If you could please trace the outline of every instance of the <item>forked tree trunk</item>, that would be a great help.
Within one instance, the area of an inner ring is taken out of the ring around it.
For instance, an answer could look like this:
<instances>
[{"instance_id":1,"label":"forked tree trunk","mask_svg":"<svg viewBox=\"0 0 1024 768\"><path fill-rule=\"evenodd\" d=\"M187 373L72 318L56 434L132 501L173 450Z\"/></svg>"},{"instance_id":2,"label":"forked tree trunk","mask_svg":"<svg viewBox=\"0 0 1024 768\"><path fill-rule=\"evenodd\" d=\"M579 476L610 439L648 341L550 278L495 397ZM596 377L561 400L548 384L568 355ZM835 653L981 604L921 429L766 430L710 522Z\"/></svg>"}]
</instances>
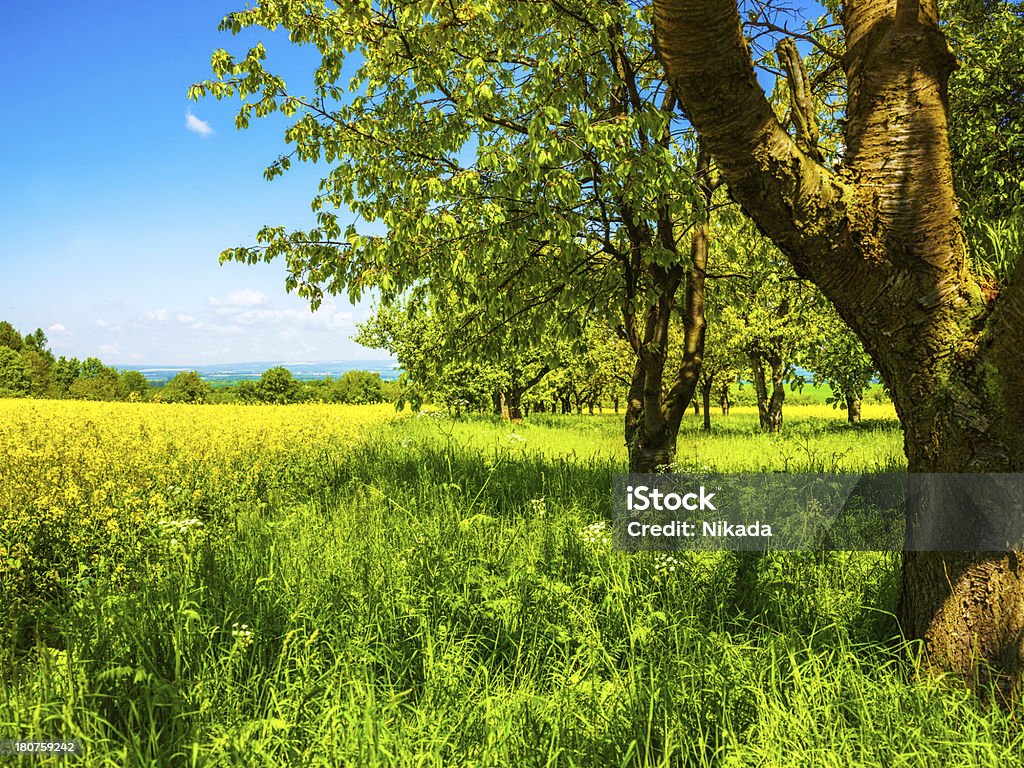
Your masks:
<instances>
[{"instance_id":1,"label":"forked tree trunk","mask_svg":"<svg viewBox=\"0 0 1024 768\"><path fill-rule=\"evenodd\" d=\"M776 434L781 432L783 417L783 405L785 397L784 378L785 367L780 357L772 354L763 355L754 351L750 357L754 380L759 416L759 423L762 430ZM769 394L764 366L767 362L770 371L772 388Z\"/></svg>"},{"instance_id":2,"label":"forked tree trunk","mask_svg":"<svg viewBox=\"0 0 1024 768\"><path fill-rule=\"evenodd\" d=\"M696 390L702 366L706 327L704 297L709 241L710 204L712 191L709 179L709 158L700 150L697 161L697 177L702 193L696 212L698 216L691 232L689 266L678 264L667 268L653 263L647 269L659 289L657 301L645 311L642 333L631 301L624 304L624 324L626 335L637 356L633 377L628 391L625 421L625 436L631 472L654 472L674 462L677 438L681 422ZM670 322L676 307L676 291L684 281L683 308L682 361L665 391L665 367L668 351ZM665 241L674 242L674 233L670 224L666 224Z\"/></svg>"},{"instance_id":3,"label":"forked tree trunk","mask_svg":"<svg viewBox=\"0 0 1024 768\"><path fill-rule=\"evenodd\" d=\"M519 377L519 384L501 389L499 397L502 417L506 420L513 421L521 421L523 417L522 400L523 395L542 380L551 370L549 366L544 365L534 375L524 380Z\"/></svg>"},{"instance_id":4,"label":"forked tree trunk","mask_svg":"<svg viewBox=\"0 0 1024 768\"><path fill-rule=\"evenodd\" d=\"M791 138L781 126L756 79L735 0L654 0L656 46L684 110L713 156L734 197L787 256L800 276L815 282L861 339L889 386L903 429L910 472L1020 472L1024 466L1024 293L1024 261L997 296L984 296L969 268L953 190L948 140L946 86L954 62L938 23L937 0L846 0L842 12L848 92L842 169L833 170L820 163L806 133ZM924 640L929 665L961 675L965 681L994 680L1009 697L1024 684L1024 572L1019 553L947 552L910 552L904 556L899 616L906 635ZM908 505L908 531L923 521L942 524L945 511L938 503ZM794 86L790 99L798 110L808 98Z\"/></svg>"}]
</instances>

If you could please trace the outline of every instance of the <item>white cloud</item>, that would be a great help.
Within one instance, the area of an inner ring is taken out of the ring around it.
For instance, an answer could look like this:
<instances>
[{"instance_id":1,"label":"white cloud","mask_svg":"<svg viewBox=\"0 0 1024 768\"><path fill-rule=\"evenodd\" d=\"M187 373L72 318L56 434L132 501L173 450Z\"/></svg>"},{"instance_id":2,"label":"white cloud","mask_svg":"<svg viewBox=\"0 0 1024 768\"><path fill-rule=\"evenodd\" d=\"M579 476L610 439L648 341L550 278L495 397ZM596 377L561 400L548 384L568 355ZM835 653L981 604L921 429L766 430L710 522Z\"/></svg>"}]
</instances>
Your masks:
<instances>
[{"instance_id":1,"label":"white cloud","mask_svg":"<svg viewBox=\"0 0 1024 768\"><path fill-rule=\"evenodd\" d=\"M267 295L259 291L247 288L231 292L224 298L208 297L209 306L213 308L218 314L232 314L246 308L266 305L269 301Z\"/></svg>"},{"instance_id":2,"label":"white cloud","mask_svg":"<svg viewBox=\"0 0 1024 768\"><path fill-rule=\"evenodd\" d=\"M244 329L240 326L236 325L220 325L215 323L199 322L195 322L189 326L191 330L206 334L210 334L222 336L229 336L240 335L244 333Z\"/></svg>"},{"instance_id":3,"label":"white cloud","mask_svg":"<svg viewBox=\"0 0 1024 768\"><path fill-rule=\"evenodd\" d=\"M190 111L186 113L185 122L185 126L188 131L195 133L203 137L207 137L213 135L214 131L208 123L196 117Z\"/></svg>"},{"instance_id":4,"label":"white cloud","mask_svg":"<svg viewBox=\"0 0 1024 768\"><path fill-rule=\"evenodd\" d=\"M117 344L101 344L99 347L99 352L101 356L120 355L120 346Z\"/></svg>"},{"instance_id":5,"label":"white cloud","mask_svg":"<svg viewBox=\"0 0 1024 768\"><path fill-rule=\"evenodd\" d=\"M167 320L168 313L165 308L158 309L146 312L141 315L141 320L148 322L158 321L161 322Z\"/></svg>"},{"instance_id":6,"label":"white cloud","mask_svg":"<svg viewBox=\"0 0 1024 768\"><path fill-rule=\"evenodd\" d=\"M113 325L106 321L102 319L97 319L94 324L99 328L108 330L112 332L118 332L122 330L122 325Z\"/></svg>"},{"instance_id":7,"label":"white cloud","mask_svg":"<svg viewBox=\"0 0 1024 768\"><path fill-rule=\"evenodd\" d=\"M195 318L190 315L183 313L179 313L174 317L179 323L190 324L195 322Z\"/></svg>"},{"instance_id":8,"label":"white cloud","mask_svg":"<svg viewBox=\"0 0 1024 768\"><path fill-rule=\"evenodd\" d=\"M63 334L67 333L67 328L63 324L59 323L55 323L48 326L48 331L53 334Z\"/></svg>"}]
</instances>

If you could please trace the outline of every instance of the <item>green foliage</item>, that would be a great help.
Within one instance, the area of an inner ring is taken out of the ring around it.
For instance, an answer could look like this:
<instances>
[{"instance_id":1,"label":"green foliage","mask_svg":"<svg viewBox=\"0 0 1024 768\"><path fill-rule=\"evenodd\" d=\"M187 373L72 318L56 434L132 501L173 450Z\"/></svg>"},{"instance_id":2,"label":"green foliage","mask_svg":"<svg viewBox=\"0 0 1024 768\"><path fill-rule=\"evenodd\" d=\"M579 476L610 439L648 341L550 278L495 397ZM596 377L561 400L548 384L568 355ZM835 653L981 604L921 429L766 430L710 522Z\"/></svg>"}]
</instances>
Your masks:
<instances>
[{"instance_id":1,"label":"green foliage","mask_svg":"<svg viewBox=\"0 0 1024 768\"><path fill-rule=\"evenodd\" d=\"M149 383L141 372L133 370L125 370L120 373L119 378L119 394L121 399L135 401L148 400L150 391Z\"/></svg>"},{"instance_id":2,"label":"green foliage","mask_svg":"<svg viewBox=\"0 0 1024 768\"><path fill-rule=\"evenodd\" d=\"M210 385L202 379L196 370L176 374L171 381L156 393L154 399L162 402L175 403L190 403L199 404L209 402L211 395Z\"/></svg>"},{"instance_id":3,"label":"green foliage","mask_svg":"<svg viewBox=\"0 0 1024 768\"><path fill-rule=\"evenodd\" d=\"M24 344L21 334L7 321L0 321L0 347L5 347L15 351L20 351Z\"/></svg>"},{"instance_id":4,"label":"green foliage","mask_svg":"<svg viewBox=\"0 0 1024 768\"><path fill-rule=\"evenodd\" d=\"M383 383L378 373L358 370L346 371L341 378L330 386L331 400L335 402L347 404L369 404L383 402L385 399L383 391Z\"/></svg>"},{"instance_id":5,"label":"green foliage","mask_svg":"<svg viewBox=\"0 0 1024 768\"><path fill-rule=\"evenodd\" d=\"M32 387L32 381L29 370L22 356L12 348L7 346L0 346L0 397L22 397L30 394Z\"/></svg>"},{"instance_id":6,"label":"green foliage","mask_svg":"<svg viewBox=\"0 0 1024 768\"><path fill-rule=\"evenodd\" d=\"M26 344L20 353L31 381L30 394L36 398L55 395L56 386L52 375L53 355L47 351L41 351L35 347Z\"/></svg>"},{"instance_id":7,"label":"green foliage","mask_svg":"<svg viewBox=\"0 0 1024 768\"><path fill-rule=\"evenodd\" d=\"M294 379L291 371L281 365L267 370L262 374L259 382L255 385L254 392L256 400L263 403L284 404L297 402L301 399L302 391L300 383Z\"/></svg>"},{"instance_id":8,"label":"green foliage","mask_svg":"<svg viewBox=\"0 0 1024 768\"><path fill-rule=\"evenodd\" d=\"M824 304L820 308L807 332L809 342L805 347L801 362L807 368L813 371L813 381L816 386L827 384L831 390L831 395L824 401L837 407L846 407L848 398L859 401L877 374L874 363L865 351L861 342L830 305Z\"/></svg>"},{"instance_id":9,"label":"green foliage","mask_svg":"<svg viewBox=\"0 0 1024 768\"><path fill-rule=\"evenodd\" d=\"M53 367L53 377L58 389L62 394L66 394L75 380L79 378L82 374L82 363L76 358L67 359L62 355L55 363Z\"/></svg>"},{"instance_id":10,"label":"green foliage","mask_svg":"<svg viewBox=\"0 0 1024 768\"><path fill-rule=\"evenodd\" d=\"M99 359L91 357L82 362L81 376L72 383L68 390L69 397L75 399L108 401L121 399L121 383L117 371L104 365Z\"/></svg>"},{"instance_id":11,"label":"green foliage","mask_svg":"<svg viewBox=\"0 0 1024 768\"><path fill-rule=\"evenodd\" d=\"M950 139L958 194L965 200L972 215L988 221L1002 221L1024 205L1024 177L1021 170L1024 165L1024 4L1016 0L946 0L942 7L946 34L960 65L950 76Z\"/></svg>"}]
</instances>

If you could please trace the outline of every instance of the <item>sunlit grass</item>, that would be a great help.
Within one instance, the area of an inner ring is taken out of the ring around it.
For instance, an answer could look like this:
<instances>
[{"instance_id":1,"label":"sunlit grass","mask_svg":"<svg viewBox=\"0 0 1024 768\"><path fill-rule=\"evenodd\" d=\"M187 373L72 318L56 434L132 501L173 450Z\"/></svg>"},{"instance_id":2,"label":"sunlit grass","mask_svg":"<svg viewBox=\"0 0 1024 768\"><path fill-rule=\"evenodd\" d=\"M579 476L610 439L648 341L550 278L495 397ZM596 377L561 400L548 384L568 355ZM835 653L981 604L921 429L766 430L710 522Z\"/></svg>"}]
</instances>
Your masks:
<instances>
[{"instance_id":1,"label":"sunlit grass","mask_svg":"<svg viewBox=\"0 0 1024 768\"><path fill-rule=\"evenodd\" d=\"M211 446L223 429L234 435L241 463L276 455L266 468L289 480L247 504L239 488L227 503L177 510L176 523L138 528L130 590L112 563L77 572L47 607L46 626L21 645L12 641L0 657L0 737L81 739L85 766L885 766L1003 766L1023 763L1024 737L1014 714L1001 712L939 679L921 678L894 625L898 559L882 553L629 555L610 548L606 531L611 476L624 468L619 418L542 416L514 426L487 418L407 417L388 422L370 411L206 408L188 412L195 429L165 427L176 457L218 455ZM879 414L859 428L846 427L837 411L812 417L791 408L782 439L756 434L756 417L739 411L717 420L710 440L689 416L680 443L681 460L723 469L805 467L829 464L836 450L850 469L891 465L901 437L896 422ZM126 458L112 449L124 421L173 411L90 411L109 462ZM283 453L273 454L221 418L243 418ZM199 486L207 464L184 462L173 478ZM19 432L47 456L48 432ZM359 425L334 441L322 423ZM256 476L240 474L231 482L251 486ZM49 764L36 756L22 764Z\"/></svg>"}]
</instances>

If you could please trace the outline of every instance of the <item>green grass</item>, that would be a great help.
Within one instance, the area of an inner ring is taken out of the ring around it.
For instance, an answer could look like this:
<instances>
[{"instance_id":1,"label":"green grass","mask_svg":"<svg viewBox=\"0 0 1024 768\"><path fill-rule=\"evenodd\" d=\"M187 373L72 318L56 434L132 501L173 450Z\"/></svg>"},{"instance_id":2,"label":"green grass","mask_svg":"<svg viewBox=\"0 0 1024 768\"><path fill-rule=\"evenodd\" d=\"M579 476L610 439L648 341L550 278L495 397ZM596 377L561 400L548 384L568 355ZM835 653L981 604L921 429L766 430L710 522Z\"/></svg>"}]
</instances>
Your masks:
<instances>
[{"instance_id":1,"label":"green grass","mask_svg":"<svg viewBox=\"0 0 1024 768\"><path fill-rule=\"evenodd\" d=\"M630 555L612 550L606 538L611 476L624 468L618 417L541 417L513 426L498 421L425 416L402 419L325 462L317 482L266 510L175 533L154 534L139 589L127 595L96 579L75 585L74 599L59 609L60 641L7 652L0 703L0 738L78 738L89 766L1008 766L1024 761L1019 714L1001 712L937 678L918 679L910 650L895 637L896 557L879 553ZM802 419L794 408L784 438L756 435L750 413L717 420L712 439L689 416L680 441L680 461L717 470L897 467L901 434L892 418L880 418L854 429L811 408ZM45 766L45 757L12 762Z\"/></svg>"}]
</instances>

